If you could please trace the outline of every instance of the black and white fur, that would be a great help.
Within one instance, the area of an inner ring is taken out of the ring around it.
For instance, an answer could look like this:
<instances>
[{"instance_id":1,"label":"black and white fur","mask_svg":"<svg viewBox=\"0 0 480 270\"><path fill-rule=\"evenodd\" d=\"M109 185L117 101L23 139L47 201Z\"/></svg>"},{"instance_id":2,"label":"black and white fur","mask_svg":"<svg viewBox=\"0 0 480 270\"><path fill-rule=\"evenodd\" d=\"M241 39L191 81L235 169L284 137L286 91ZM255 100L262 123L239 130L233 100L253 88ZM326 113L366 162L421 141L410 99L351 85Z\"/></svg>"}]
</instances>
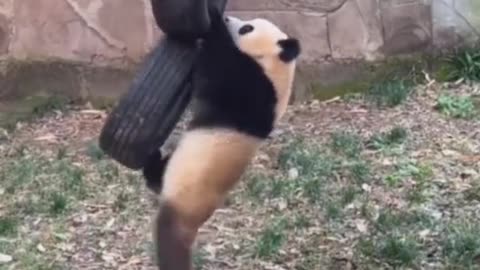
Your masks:
<instances>
[{"instance_id":1,"label":"black and white fur","mask_svg":"<svg viewBox=\"0 0 480 270\"><path fill-rule=\"evenodd\" d=\"M223 18L218 12L212 11L212 27L205 37L195 71L195 85L193 118L187 131L183 136L173 153L164 157L157 151L143 170L149 188L159 194L160 206L155 225L156 253L160 270L191 270L191 246L195 240L198 228L207 221L238 181L263 141L269 136L279 118L283 115L289 100L295 68L295 61L300 53L300 46L298 40L288 37L275 25L264 19L245 21L232 17Z\"/></svg>"}]
</instances>

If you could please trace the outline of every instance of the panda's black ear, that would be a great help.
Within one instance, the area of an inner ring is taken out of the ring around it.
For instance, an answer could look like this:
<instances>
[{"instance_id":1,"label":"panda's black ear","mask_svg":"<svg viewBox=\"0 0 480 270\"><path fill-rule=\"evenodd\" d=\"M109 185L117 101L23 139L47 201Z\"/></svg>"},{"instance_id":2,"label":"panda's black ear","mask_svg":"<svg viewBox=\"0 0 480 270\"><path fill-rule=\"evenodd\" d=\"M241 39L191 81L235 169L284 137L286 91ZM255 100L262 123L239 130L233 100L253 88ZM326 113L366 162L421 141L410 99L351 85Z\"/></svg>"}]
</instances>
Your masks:
<instances>
[{"instance_id":1,"label":"panda's black ear","mask_svg":"<svg viewBox=\"0 0 480 270\"><path fill-rule=\"evenodd\" d=\"M278 45L280 46L281 50L281 51L279 56L281 60L288 63L289 62L295 59L300 55L301 49L300 43L297 39L293 38L286 38L288 39L283 39L278 41Z\"/></svg>"}]
</instances>

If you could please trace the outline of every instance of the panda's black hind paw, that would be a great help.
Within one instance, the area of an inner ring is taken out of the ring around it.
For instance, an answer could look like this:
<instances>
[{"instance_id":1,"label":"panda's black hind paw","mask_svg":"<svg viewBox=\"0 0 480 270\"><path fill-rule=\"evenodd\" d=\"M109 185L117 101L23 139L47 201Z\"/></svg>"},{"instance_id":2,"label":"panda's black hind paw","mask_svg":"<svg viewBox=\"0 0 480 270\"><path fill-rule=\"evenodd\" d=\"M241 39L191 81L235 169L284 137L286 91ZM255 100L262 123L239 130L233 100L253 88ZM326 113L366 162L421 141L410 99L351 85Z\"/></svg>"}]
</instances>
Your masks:
<instances>
[{"instance_id":1,"label":"panda's black hind paw","mask_svg":"<svg viewBox=\"0 0 480 270\"><path fill-rule=\"evenodd\" d=\"M150 156L146 164L143 169L143 175L146 181L147 188L156 193L160 193L162 189L163 185L163 176L165 169L170 157L170 155L163 157L160 150L157 150Z\"/></svg>"}]
</instances>

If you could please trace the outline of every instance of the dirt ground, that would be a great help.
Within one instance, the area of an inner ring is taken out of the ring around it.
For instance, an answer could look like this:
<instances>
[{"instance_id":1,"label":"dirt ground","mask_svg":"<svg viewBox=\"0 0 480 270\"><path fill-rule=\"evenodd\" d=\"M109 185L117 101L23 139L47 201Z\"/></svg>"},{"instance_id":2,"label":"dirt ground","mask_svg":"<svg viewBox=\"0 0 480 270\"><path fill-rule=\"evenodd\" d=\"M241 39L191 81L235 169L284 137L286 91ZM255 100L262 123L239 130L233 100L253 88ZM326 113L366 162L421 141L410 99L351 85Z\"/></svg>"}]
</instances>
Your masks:
<instances>
[{"instance_id":1,"label":"dirt ground","mask_svg":"<svg viewBox=\"0 0 480 270\"><path fill-rule=\"evenodd\" d=\"M417 87L412 95L402 104L393 108L378 108L360 98L339 99L293 106L257 157L250 169L224 205L201 230L195 252L196 269L233 269L238 270L269 269L479 269L480 263L480 124L478 118L463 119L451 117L434 109L442 92L458 95L480 94L476 85L431 83ZM104 155L95 143L106 113L87 107L52 112L30 123L19 123L14 132L0 132L0 269L155 269L152 259L151 218L155 210L155 197L147 191L138 172L127 170Z\"/></svg>"}]
</instances>

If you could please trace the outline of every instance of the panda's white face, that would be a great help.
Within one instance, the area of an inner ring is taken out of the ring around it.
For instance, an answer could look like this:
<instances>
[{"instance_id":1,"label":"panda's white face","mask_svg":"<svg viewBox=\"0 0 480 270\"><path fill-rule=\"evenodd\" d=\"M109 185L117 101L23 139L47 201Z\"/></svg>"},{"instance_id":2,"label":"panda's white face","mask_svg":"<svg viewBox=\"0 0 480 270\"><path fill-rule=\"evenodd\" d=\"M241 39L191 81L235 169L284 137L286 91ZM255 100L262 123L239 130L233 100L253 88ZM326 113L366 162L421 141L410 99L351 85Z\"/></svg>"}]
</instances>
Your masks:
<instances>
[{"instance_id":1,"label":"panda's white face","mask_svg":"<svg viewBox=\"0 0 480 270\"><path fill-rule=\"evenodd\" d=\"M239 50L251 57L261 66L264 72L274 85L278 101L276 111L276 122L283 115L290 99L296 64L296 60L300 54L301 50L300 43L296 38L290 37L277 26L268 20L260 18L245 21L235 17L227 16L224 20L231 35Z\"/></svg>"},{"instance_id":2,"label":"panda's white face","mask_svg":"<svg viewBox=\"0 0 480 270\"><path fill-rule=\"evenodd\" d=\"M265 61L271 58L278 58L283 49L280 45L279 41L288 39L288 36L275 25L266 19L258 18L251 20L242 20L238 18L230 16L225 17L225 19L227 26L236 44L240 50L256 59L258 61Z\"/></svg>"}]
</instances>

